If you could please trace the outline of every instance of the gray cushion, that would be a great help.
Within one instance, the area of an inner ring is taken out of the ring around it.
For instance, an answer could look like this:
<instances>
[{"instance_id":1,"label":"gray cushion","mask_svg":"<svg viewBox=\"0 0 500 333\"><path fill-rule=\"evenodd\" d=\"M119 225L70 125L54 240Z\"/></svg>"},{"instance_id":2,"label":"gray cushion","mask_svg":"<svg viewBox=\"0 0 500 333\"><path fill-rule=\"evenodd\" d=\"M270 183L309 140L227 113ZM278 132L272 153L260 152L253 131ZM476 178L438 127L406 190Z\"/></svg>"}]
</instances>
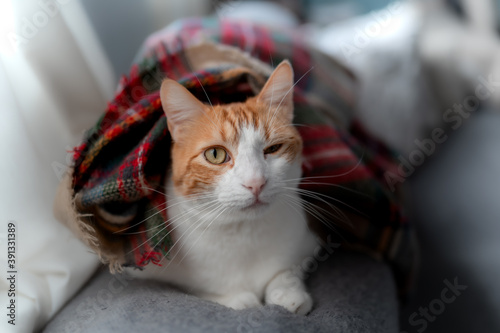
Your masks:
<instances>
[{"instance_id":1,"label":"gray cushion","mask_svg":"<svg viewBox=\"0 0 500 333\"><path fill-rule=\"evenodd\" d=\"M394 282L389 267L363 255L335 252L329 259L321 264L307 281L315 302L314 310L306 317L292 314L277 305L238 311L188 295L165 284L153 281L135 280L128 280L114 276L102 269L96 275L63 309L46 327L45 332L238 332L398 332L398 307Z\"/></svg>"}]
</instances>

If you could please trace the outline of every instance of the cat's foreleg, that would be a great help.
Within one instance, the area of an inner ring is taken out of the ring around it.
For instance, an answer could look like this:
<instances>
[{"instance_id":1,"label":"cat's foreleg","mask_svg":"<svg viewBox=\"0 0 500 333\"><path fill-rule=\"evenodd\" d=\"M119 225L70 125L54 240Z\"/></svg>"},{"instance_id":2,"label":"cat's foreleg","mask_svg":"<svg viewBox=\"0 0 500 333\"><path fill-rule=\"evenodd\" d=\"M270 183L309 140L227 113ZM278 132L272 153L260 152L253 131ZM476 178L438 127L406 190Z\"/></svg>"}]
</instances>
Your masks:
<instances>
[{"instance_id":1,"label":"cat's foreleg","mask_svg":"<svg viewBox=\"0 0 500 333\"><path fill-rule=\"evenodd\" d=\"M217 295L204 296L204 298L223 305L234 309L239 310L255 307L262 305L262 304L257 295L251 292L247 291L231 294L221 296Z\"/></svg>"},{"instance_id":2,"label":"cat's foreleg","mask_svg":"<svg viewBox=\"0 0 500 333\"><path fill-rule=\"evenodd\" d=\"M298 275L293 273L292 270L286 270L277 274L268 284L265 291L265 300L266 304L274 304L282 306L291 312L301 315L305 315L311 311L313 304L312 298L308 292L302 279Z\"/></svg>"}]
</instances>

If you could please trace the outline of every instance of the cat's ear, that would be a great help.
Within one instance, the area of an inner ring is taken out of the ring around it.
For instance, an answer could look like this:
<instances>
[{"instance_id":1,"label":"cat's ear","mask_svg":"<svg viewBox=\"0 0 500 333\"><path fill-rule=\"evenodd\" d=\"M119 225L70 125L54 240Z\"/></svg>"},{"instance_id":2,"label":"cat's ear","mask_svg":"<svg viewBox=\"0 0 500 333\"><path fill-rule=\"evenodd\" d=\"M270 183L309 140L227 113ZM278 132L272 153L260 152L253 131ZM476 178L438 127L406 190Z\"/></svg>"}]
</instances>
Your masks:
<instances>
[{"instance_id":1,"label":"cat's ear","mask_svg":"<svg viewBox=\"0 0 500 333\"><path fill-rule=\"evenodd\" d=\"M284 60L279 64L270 77L257 97L257 100L264 104L270 106L267 108L271 112L275 112L276 108L280 108L281 112L284 112L284 116L291 122L293 118L293 91L294 79L292 66L288 60Z\"/></svg>"},{"instance_id":2,"label":"cat's ear","mask_svg":"<svg viewBox=\"0 0 500 333\"><path fill-rule=\"evenodd\" d=\"M167 119L168 128L174 141L178 141L182 134L184 128L195 122L198 117L204 113L204 105L184 87L175 81L170 79L165 79L162 83L160 93L161 103Z\"/></svg>"}]
</instances>

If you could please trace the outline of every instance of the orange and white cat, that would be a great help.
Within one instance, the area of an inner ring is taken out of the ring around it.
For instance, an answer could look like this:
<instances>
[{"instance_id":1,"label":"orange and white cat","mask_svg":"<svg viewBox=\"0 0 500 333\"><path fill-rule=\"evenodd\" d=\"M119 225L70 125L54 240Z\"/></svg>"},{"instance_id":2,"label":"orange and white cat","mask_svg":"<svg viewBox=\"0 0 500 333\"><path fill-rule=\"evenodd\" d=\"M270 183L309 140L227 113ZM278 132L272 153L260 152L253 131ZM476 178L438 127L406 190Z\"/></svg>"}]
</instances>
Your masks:
<instances>
[{"instance_id":1,"label":"orange and white cat","mask_svg":"<svg viewBox=\"0 0 500 333\"><path fill-rule=\"evenodd\" d=\"M181 85L167 78L161 86L161 100L173 141L171 153L172 166L167 179L167 192L169 221L174 242L168 257L162 260L162 267L148 265L145 270L132 273L138 277L162 280L178 286L190 293L235 309L241 309L257 306L263 303L280 305L292 312L304 315L311 310L313 303L299 272L292 272L292 267L299 265L305 257L312 255L316 242L312 233L308 228L304 211L298 203L300 199L296 189L300 181L302 141L298 132L292 124L293 114L293 69L287 60L276 68L259 94L244 102L213 106L203 104Z\"/></svg>"}]
</instances>

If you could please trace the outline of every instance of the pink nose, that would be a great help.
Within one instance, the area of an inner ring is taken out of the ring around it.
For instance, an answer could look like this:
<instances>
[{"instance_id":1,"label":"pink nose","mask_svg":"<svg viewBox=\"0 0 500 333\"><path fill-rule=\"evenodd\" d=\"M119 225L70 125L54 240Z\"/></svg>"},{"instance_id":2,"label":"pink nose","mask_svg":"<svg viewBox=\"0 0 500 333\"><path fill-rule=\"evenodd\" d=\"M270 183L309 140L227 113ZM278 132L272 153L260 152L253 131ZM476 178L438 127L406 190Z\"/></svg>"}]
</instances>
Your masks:
<instances>
[{"instance_id":1,"label":"pink nose","mask_svg":"<svg viewBox=\"0 0 500 333\"><path fill-rule=\"evenodd\" d=\"M254 196L258 197L266 183L266 180L262 177L258 177L260 178L255 178L251 179L243 184L241 185L251 191Z\"/></svg>"}]
</instances>

